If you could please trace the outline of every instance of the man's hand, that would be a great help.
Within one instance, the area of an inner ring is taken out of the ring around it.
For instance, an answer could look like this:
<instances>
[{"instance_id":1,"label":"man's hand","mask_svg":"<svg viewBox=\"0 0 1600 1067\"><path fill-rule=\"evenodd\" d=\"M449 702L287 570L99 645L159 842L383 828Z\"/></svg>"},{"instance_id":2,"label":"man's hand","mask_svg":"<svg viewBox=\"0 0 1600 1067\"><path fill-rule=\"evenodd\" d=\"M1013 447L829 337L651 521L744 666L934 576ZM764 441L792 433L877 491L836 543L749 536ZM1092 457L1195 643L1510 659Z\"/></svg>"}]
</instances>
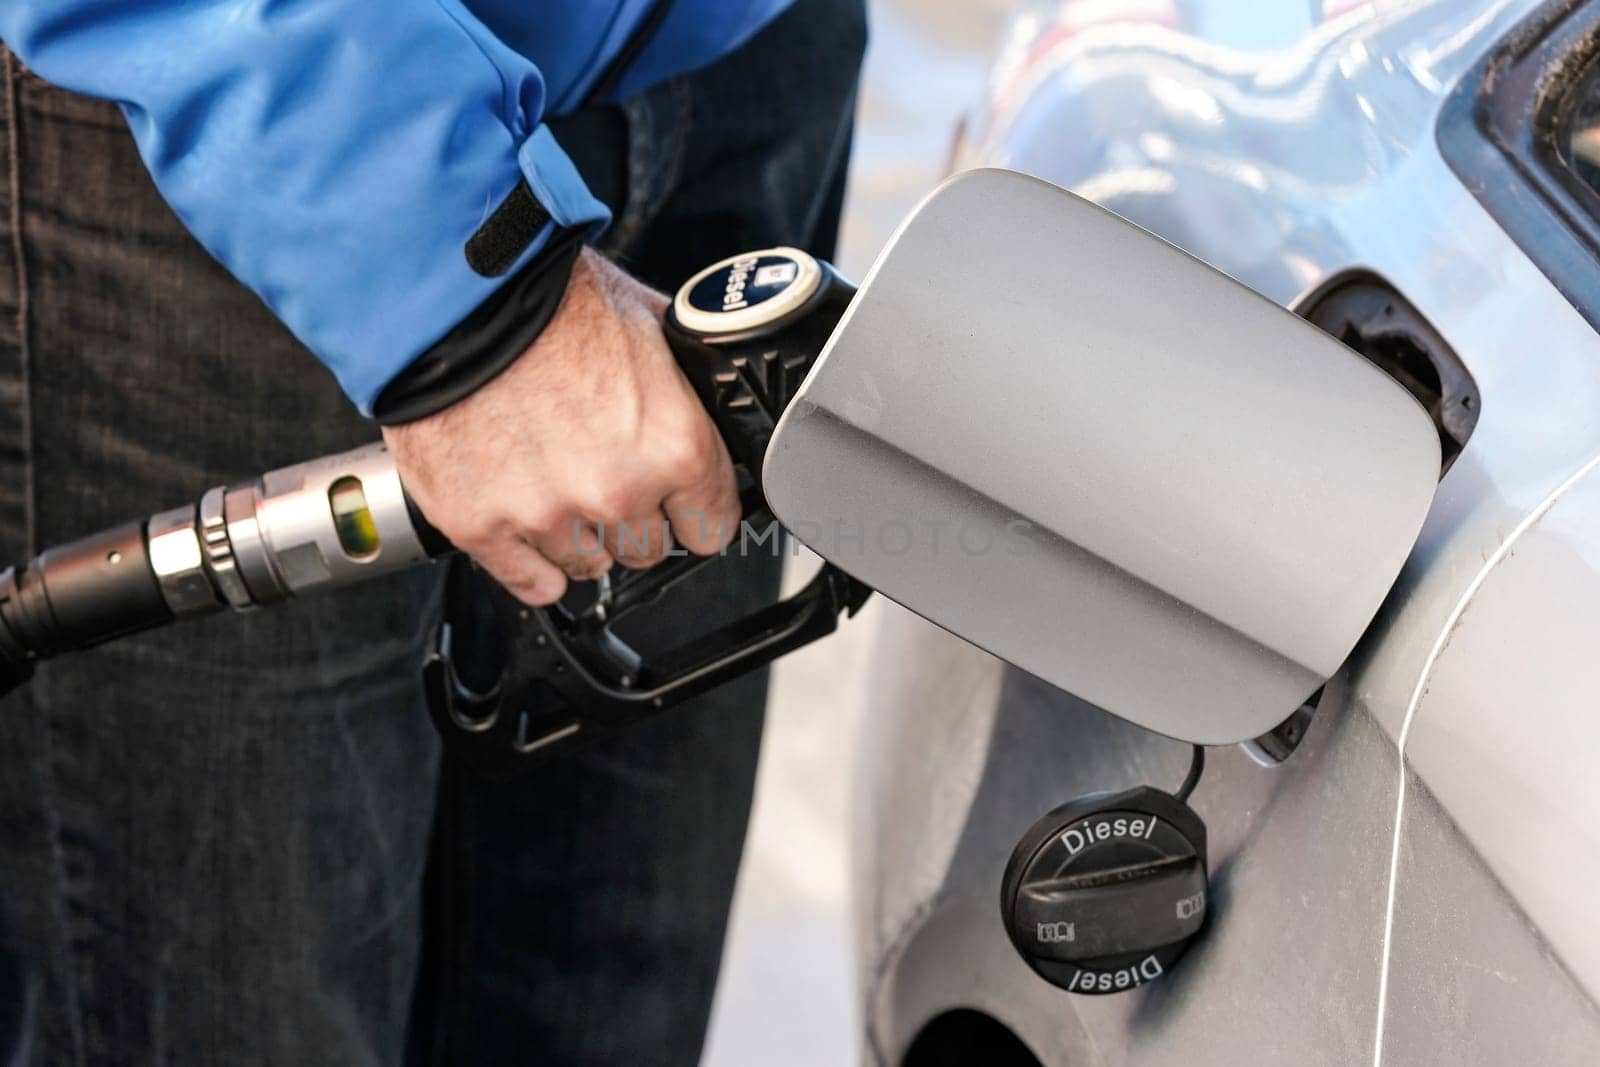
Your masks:
<instances>
[{"instance_id":1,"label":"man's hand","mask_svg":"<svg viewBox=\"0 0 1600 1067\"><path fill-rule=\"evenodd\" d=\"M537 607L561 598L568 580L596 578L616 563L644 568L662 559L672 539L696 553L714 554L737 532L739 509L730 460L718 433L672 357L659 326L667 300L587 248L580 254L560 309L534 344L505 371L475 393L433 416L383 430L405 486L431 522L521 600Z\"/></svg>"}]
</instances>

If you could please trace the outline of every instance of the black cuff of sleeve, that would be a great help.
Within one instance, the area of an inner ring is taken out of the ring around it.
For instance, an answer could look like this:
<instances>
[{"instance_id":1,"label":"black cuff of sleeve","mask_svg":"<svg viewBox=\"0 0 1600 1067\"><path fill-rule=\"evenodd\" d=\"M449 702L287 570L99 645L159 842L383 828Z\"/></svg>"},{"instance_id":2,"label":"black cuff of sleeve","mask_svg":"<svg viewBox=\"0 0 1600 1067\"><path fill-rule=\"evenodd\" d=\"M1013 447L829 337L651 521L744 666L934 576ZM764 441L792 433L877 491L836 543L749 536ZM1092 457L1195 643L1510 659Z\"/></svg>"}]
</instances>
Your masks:
<instances>
[{"instance_id":1,"label":"black cuff of sleeve","mask_svg":"<svg viewBox=\"0 0 1600 1067\"><path fill-rule=\"evenodd\" d=\"M584 239L582 229L558 230L542 252L385 387L374 404L374 417L380 425L394 425L416 420L439 412L479 389L503 371L535 341L558 310Z\"/></svg>"}]
</instances>

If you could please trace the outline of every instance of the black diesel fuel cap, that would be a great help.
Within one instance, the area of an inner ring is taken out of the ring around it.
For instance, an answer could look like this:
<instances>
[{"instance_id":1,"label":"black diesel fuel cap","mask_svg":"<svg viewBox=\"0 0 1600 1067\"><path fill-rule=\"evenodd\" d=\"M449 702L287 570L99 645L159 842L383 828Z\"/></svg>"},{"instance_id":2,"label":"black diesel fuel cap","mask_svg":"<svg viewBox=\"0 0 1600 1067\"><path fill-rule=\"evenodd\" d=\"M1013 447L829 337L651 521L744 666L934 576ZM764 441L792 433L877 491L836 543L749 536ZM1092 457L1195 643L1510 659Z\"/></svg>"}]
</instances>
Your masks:
<instances>
[{"instance_id":1,"label":"black diesel fuel cap","mask_svg":"<svg viewBox=\"0 0 1600 1067\"><path fill-rule=\"evenodd\" d=\"M1086 796L1057 808L1035 823L1013 851L1002 885L1002 911L1011 941L1030 966L1046 980L1071 992L1089 994L1119 993L1160 977L1178 958L1205 923L1207 898L1206 833L1202 820L1181 800L1156 788L1142 787L1120 793Z\"/></svg>"}]
</instances>

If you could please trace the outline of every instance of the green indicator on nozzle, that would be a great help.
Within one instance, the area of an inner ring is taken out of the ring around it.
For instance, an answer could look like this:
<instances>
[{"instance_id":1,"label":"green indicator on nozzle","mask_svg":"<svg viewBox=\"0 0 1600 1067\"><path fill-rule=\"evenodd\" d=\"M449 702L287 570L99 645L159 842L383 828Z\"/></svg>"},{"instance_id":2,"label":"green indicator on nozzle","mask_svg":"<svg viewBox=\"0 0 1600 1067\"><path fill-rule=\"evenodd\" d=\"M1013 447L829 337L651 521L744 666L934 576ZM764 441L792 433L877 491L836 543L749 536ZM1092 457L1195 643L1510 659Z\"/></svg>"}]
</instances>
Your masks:
<instances>
[{"instance_id":1,"label":"green indicator on nozzle","mask_svg":"<svg viewBox=\"0 0 1600 1067\"><path fill-rule=\"evenodd\" d=\"M381 541L376 524L368 507L365 491L359 478L348 476L336 480L329 488L328 497L339 541L346 554L355 559L369 558L377 554L381 547Z\"/></svg>"}]
</instances>

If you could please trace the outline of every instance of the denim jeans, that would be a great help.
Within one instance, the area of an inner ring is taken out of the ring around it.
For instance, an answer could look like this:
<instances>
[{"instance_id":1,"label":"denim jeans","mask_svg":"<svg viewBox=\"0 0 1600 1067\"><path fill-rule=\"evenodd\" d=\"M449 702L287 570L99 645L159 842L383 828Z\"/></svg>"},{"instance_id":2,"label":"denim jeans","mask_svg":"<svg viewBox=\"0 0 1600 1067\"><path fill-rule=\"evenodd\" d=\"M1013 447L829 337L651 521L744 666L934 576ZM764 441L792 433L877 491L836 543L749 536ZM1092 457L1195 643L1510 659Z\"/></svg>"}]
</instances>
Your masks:
<instances>
[{"instance_id":1,"label":"denim jeans","mask_svg":"<svg viewBox=\"0 0 1600 1067\"><path fill-rule=\"evenodd\" d=\"M429 568L337 594L173 627L42 666L34 680L0 705L0 1064L694 1063L700 1052L750 800L766 679L752 675L598 746L576 750L508 784L487 783L443 755L421 702L418 667L439 606L438 574ZM195 499L200 489L375 438L313 358L191 239L149 183L116 108L49 87L0 53L0 559L9 560L124 519ZM864 26L860 0L805 0L735 54L615 108L589 110L559 124L576 160L618 216L602 247L647 280L667 289L707 262L749 247L786 242L829 254L837 219ZM705 612L766 602L776 585L776 561L751 559L710 567L658 622L664 634L692 625Z\"/></svg>"}]
</instances>

